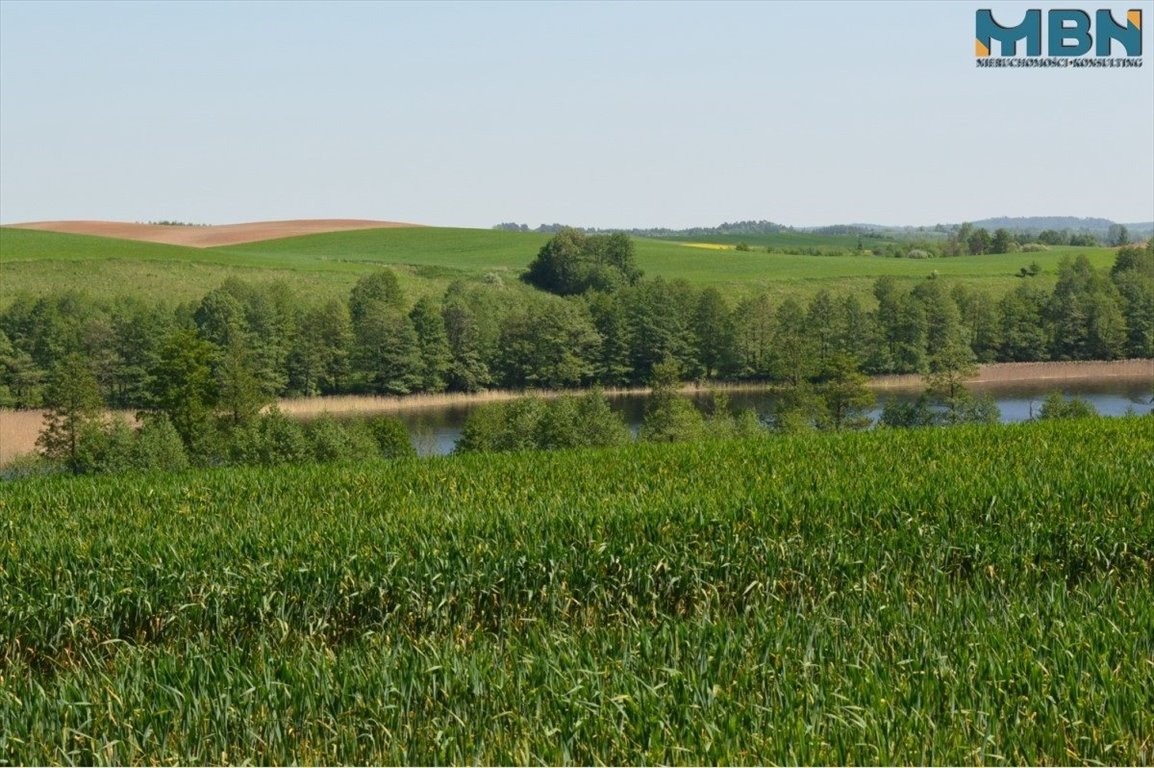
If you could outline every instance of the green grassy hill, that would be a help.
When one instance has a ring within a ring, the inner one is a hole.
[[[177,301],[195,300],[230,276],[258,282],[280,280],[312,296],[344,296],[358,277],[384,265],[395,267],[407,294],[440,293],[454,279],[516,279],[549,236],[536,233],[447,228],[398,228],[320,234],[205,249],[0,227],[0,307],[21,293],[38,294],[71,287],[99,296],[137,294]],[[637,262],[647,275],[715,285],[737,294],[761,290],[809,295],[824,287],[867,294],[874,279],[882,274],[913,282],[934,273],[986,286],[998,294],[1016,284],[1018,269],[1036,261],[1044,268],[1040,281],[1050,282],[1062,256],[1085,252],[1097,267],[1111,265],[1114,252],[1104,248],[1055,248],[1048,252],[917,260],[861,255],[812,255],[768,253],[760,243],[751,251],[737,251],[729,247],[741,237],[713,237],[693,241],[725,246],[711,249],[665,239],[636,239]],[[843,248],[857,238],[787,233],[766,238],[789,237],[771,247]]]
[[[100,296],[139,294],[175,301],[195,300],[231,276],[255,282],[282,281],[313,296],[345,296],[358,277],[384,265],[395,266],[404,289],[411,294],[442,291],[453,278],[481,278],[490,271],[505,272],[509,280],[529,262],[547,236],[480,230],[429,229],[386,229],[313,235],[244,245],[206,249],[0,227],[0,307],[20,293],[41,294],[51,290],[75,288]]]

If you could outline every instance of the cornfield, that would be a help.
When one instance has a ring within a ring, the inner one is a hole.
[[[1146,417],[1076,422],[811,436],[533,454],[473,455],[366,465],[203,471],[172,475],[34,479],[0,486],[0,763],[618,763],[622,764],[911,763],[1151,763],[1154,749],[1154,427]]]

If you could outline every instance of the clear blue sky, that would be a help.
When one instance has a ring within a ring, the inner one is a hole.
[[[1115,3],[664,3],[61,3],[1,1],[0,6],[0,222],[55,219],[175,220],[210,223],[289,218],[356,217],[481,227],[507,221],[611,227],[688,226],[761,218],[799,226],[851,222],[930,224],[1004,215],[1095,215],[1125,222],[1154,219],[1154,3],[1144,0]],[[974,12],[982,6],[1014,25],[1028,7],[1110,7],[1120,19],[1130,7],[1144,10],[1144,67],[1125,70],[977,70],[973,59]]]

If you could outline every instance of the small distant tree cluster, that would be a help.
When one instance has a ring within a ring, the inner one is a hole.
[[[53,372],[44,397],[46,408],[44,426],[36,444],[45,460],[79,474],[154,470],[177,471],[193,465],[248,464],[272,464],[358,460],[373,457],[397,458],[415,454],[402,423],[384,417],[344,422],[325,417],[306,425],[289,419],[274,408],[265,414],[258,384],[248,371],[231,368],[246,365],[244,359],[224,355],[219,379],[212,376],[211,347],[193,335],[178,331],[163,348],[155,382],[154,409],[139,413],[140,426],[135,428],[122,417],[109,417],[91,364],[78,355],[70,355]]]
[[[950,344],[933,357],[930,370],[925,376],[926,388],[924,393],[914,401],[891,399],[885,404],[879,422],[881,426],[896,428],[931,426],[947,426],[970,423],[996,423],[1000,417],[1000,411],[990,395],[976,395],[966,388],[965,381],[978,373],[972,351],[956,344]]]
[[[489,404],[473,411],[468,418],[456,447],[457,452],[498,452],[608,446],[618,445],[628,441],[629,432],[621,417],[611,410],[607,399],[601,391],[594,390],[580,396],[563,396],[551,399],[528,397],[504,403]]]
[[[1073,246],[1090,247],[1099,245],[1097,238],[1093,234],[1086,232],[1071,232],[1067,230],[1060,230],[1048,229],[1040,232],[1033,240],[1038,243],[1049,246],[1061,246],[1066,245]]]
[[[359,418],[339,420],[327,414],[307,422],[291,419],[275,408],[236,431],[228,443],[226,459],[229,464],[269,466],[291,464],[345,462],[375,459],[399,459],[416,456],[403,423],[387,417]]]
[[[634,285],[643,274],[636,265],[632,241],[628,236],[620,233],[608,235],[587,235],[573,228],[563,228],[544,245],[530,264],[523,280],[540,289],[563,296],[581,294],[591,290],[612,291],[624,285]]]
[[[1020,234],[1013,233],[1004,228],[998,228],[992,233],[982,227],[975,227],[967,222],[959,226],[951,235],[946,247],[948,255],[1006,254],[1018,251],[1023,242]]]
[[[1107,245],[1114,247],[1121,247],[1130,244],[1130,236],[1126,226],[1119,224],[1112,224],[1107,231],[1106,240]]]
[[[658,442],[673,442],[736,437],[754,437],[764,434],[764,428],[753,411],[748,409],[734,413],[725,395],[715,392],[710,393],[704,410],[699,409],[685,396],[679,393],[680,375],[677,363],[671,357],[654,366],[650,395],[638,437],[641,441]]]

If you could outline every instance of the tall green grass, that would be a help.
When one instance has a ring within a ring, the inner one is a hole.
[[[463,456],[376,466],[211,471],[165,476],[39,479],[0,486],[0,763],[256,762],[355,763],[1150,763],[1154,743],[1154,431],[1148,419],[1131,419],[837,435],[535,454]]]

